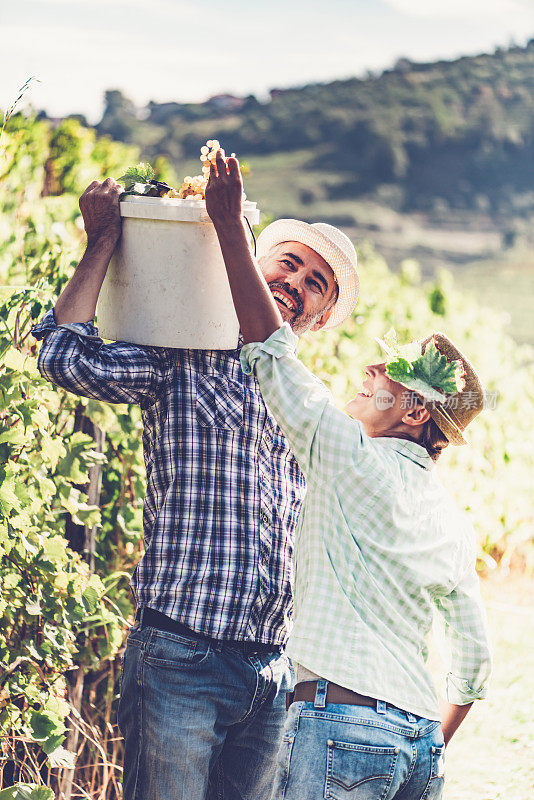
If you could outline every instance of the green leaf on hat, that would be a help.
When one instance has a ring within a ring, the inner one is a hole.
[[[420,343],[416,341],[403,345],[399,345],[395,330],[391,328],[382,340],[377,340],[388,355],[386,373],[392,380],[401,383],[429,400],[436,401],[444,401],[447,395],[457,392],[463,388],[463,366],[460,360],[449,362],[444,354],[440,353],[433,340],[427,346],[425,352],[421,354]]]
[[[383,340],[378,340],[381,345],[391,358],[398,357],[408,362],[412,362],[418,358],[421,354],[419,342],[415,341],[400,345],[397,338],[397,334],[394,328],[391,328],[385,335]]]
[[[414,369],[412,363],[403,358],[399,357],[387,364],[387,375],[393,380],[401,383],[414,376]]]
[[[462,363],[458,360],[449,362],[445,355],[441,354],[437,348],[434,341],[431,341],[426,348],[425,352],[413,364],[414,376],[426,382],[432,387],[446,394],[451,394],[456,392],[460,388],[458,384],[459,375],[462,369]]]

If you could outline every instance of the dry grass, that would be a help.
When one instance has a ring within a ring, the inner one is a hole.
[[[534,794],[534,592],[532,580],[522,577],[511,579],[496,578],[483,582],[483,592],[488,613],[494,650],[494,670],[488,699],[476,704],[447,749],[446,762],[447,776],[444,800],[531,800]]]

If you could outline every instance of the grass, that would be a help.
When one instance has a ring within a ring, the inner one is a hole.
[[[494,651],[494,670],[488,699],[476,703],[446,751],[446,786],[444,800],[530,800],[534,795],[534,594],[531,580],[522,577],[511,580],[495,579],[483,582],[483,591],[490,624]],[[440,681],[441,677],[434,655],[433,662],[436,679]]]
[[[483,303],[490,308],[504,312],[509,316],[510,332],[517,341],[534,344],[534,315],[532,311],[532,303],[534,296],[534,252],[526,247],[519,247],[511,251],[500,255],[496,258],[478,261],[467,265],[464,269],[455,271],[458,284],[481,298]]]

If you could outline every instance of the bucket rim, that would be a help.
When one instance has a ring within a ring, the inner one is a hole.
[[[130,195],[120,201],[120,209],[121,217],[154,220],[184,221],[188,222],[211,223],[211,220],[207,212],[204,200],[192,200],[177,198],[161,198]],[[256,202],[245,200],[243,204],[243,214],[253,226],[259,223],[259,210]]]

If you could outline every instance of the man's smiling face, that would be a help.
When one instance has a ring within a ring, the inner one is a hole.
[[[309,330],[317,330],[325,324],[337,299],[338,288],[332,269],[318,253],[309,247],[298,242],[292,241],[276,245],[258,261],[263,274],[276,301],[284,320],[288,322],[295,333],[299,335]]]

